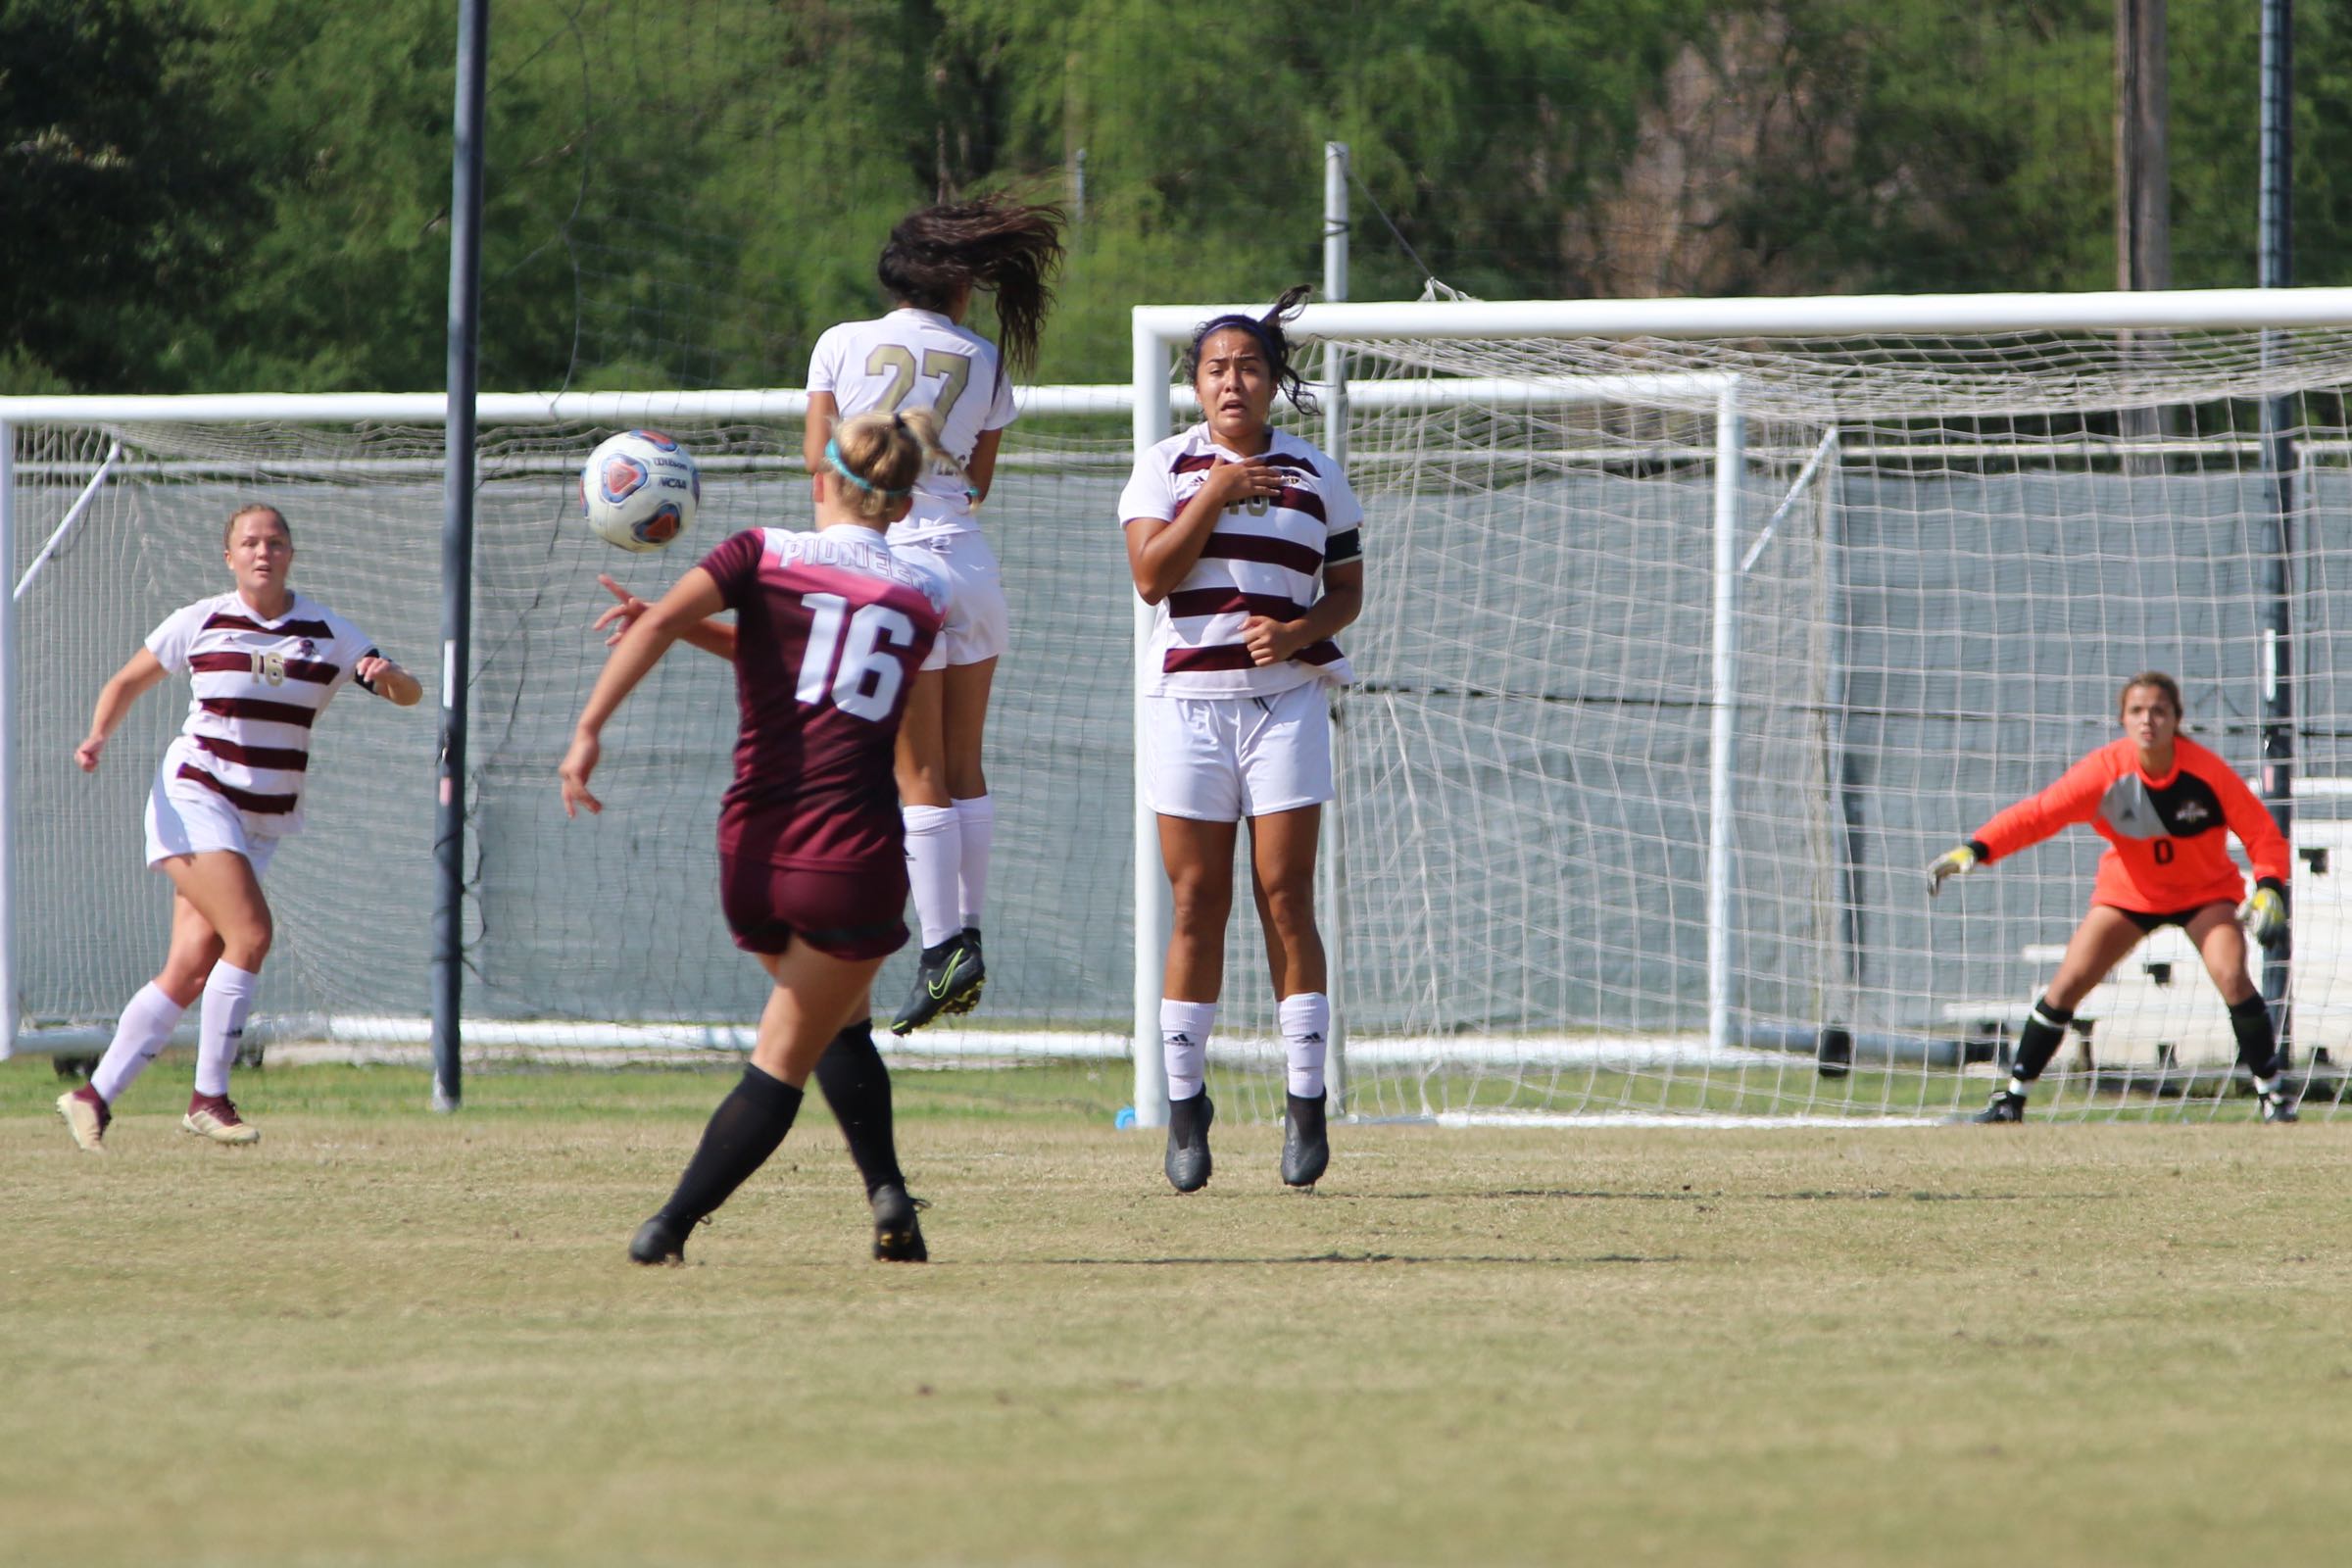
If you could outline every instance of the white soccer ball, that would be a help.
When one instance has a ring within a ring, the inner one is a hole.
[[[700,477],[697,463],[673,438],[656,429],[635,429],[612,436],[597,447],[587,460],[580,474],[580,492],[585,521],[600,538],[623,550],[646,553],[668,545],[691,525],[699,503]]]

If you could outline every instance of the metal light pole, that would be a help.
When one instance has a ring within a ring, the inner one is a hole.
[[[470,590],[474,535],[475,446],[478,347],[479,237],[483,175],[483,131],[489,0],[460,0],[454,124],[451,261],[448,305],[443,559],[441,714],[435,839],[436,889],[431,967],[434,1109],[453,1110],[462,1102],[461,1019],[464,929],[465,826]]]
[[[2262,797],[2280,830],[2292,843],[2293,702],[2291,649],[2296,452],[2294,446],[2295,399],[2281,396],[2264,399],[2261,412],[2263,460],[2272,505],[2256,526],[2255,555],[2260,575],[2261,652],[2259,694]],[[2258,280],[2263,289],[2292,286],[2292,0],[2263,0],[2261,27],[2260,152],[2258,214]],[[2291,1014],[2285,1005],[2292,934],[2264,954],[2262,989],[2273,1009],[2282,1055],[2291,1053]],[[2283,358],[2288,348],[2282,333],[2265,332],[2261,355],[2266,368]]]

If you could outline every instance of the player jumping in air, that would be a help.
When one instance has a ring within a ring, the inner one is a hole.
[[[900,735],[896,765],[911,887],[923,947],[913,988],[890,1027],[900,1035],[975,1004],[986,977],[979,929],[994,825],[994,808],[982,765],[982,738],[996,663],[1008,645],[1008,614],[998,563],[978,527],[977,509],[990,492],[1003,431],[1016,417],[1009,372],[1032,370],[1061,248],[1059,209],[991,196],[918,210],[893,229],[878,262],[879,280],[894,309],[879,318],[837,324],[820,336],[811,354],[804,454],[815,473],[837,418],[868,412],[931,409],[952,461],[934,463],[916,480],[910,510],[888,533],[894,550],[919,549],[945,572],[952,586],[946,624],[914,683]],[[1004,351],[962,324],[977,290],[991,292]]]
[[[589,698],[559,774],[565,811],[603,809],[587,786],[599,760],[601,727],[677,639],[687,640],[735,663],[741,723],[733,782],[723,798],[718,830],[721,906],[736,943],[760,961],[774,982],[743,1078],[716,1109],[671,1197],[636,1233],[628,1253],[641,1263],[681,1262],[685,1238],[767,1159],[793,1126],[809,1073],[816,1069],[869,1193],[877,1259],[921,1262],[928,1251],[896,1156],[889,1077],[871,1037],[870,984],[883,959],[906,943],[906,868],[891,759],[915,673],[940,633],[950,589],[928,556],[888,546],[883,530],[907,513],[921,471],[945,458],[928,410],[866,416],[842,422],[818,456],[815,533],[755,528],[728,538],[650,608],[625,604],[606,615],[629,622]],[[732,625],[710,619],[724,610],[737,612]]]
[[[352,623],[286,586],[294,553],[288,522],[274,507],[248,506],[231,514],[223,535],[223,554],[237,587],[172,613],[105,686],[75,759],[83,771],[95,771],[108,741],[139,697],[174,672],[189,671],[193,696],[182,731],[164,754],[145,813],[146,859],[174,884],[173,915],[165,967],[124,1005],[114,1039],[88,1084],[60,1098],[57,1105],[81,1149],[101,1153],[114,1103],[162,1049],[184,1010],[202,997],[195,1087],[182,1128],[221,1144],[253,1144],[261,1135],[227,1098],[228,1079],[274,926],[260,882],[282,838],[301,829],[312,727],[337,691],[352,681],[405,709],[420,701],[422,688]]]
[[[1282,325],[1306,297],[1304,287],[1290,290],[1265,317],[1219,316],[1197,328],[1183,363],[1204,419],[1141,456],[1119,502],[1134,587],[1155,611],[1141,747],[1174,907],[1160,1020],[1171,1113],[1164,1172],[1178,1192],[1195,1192],[1209,1180],[1212,1104],[1203,1087],[1206,1047],[1218,1008],[1239,820],[1250,820],[1252,881],[1276,991],[1289,1075],[1282,1180],[1312,1187],[1328,1164],[1324,1079],[1330,1014],[1325,956],[1312,904],[1320,806],[1334,797],[1327,689],[1354,678],[1334,638],[1362,608],[1361,510],[1339,464],[1315,447],[1268,423],[1278,389],[1299,413],[1312,412]]]
[[[1928,869],[1931,899],[1947,879],[2038,843],[2072,824],[2089,823],[2110,846],[2099,861],[2090,908],[2071,938],[2057,973],[2020,1034],[2012,1076],[1975,1121],[2020,1122],[2031,1088],[2054,1054],[2079,1004],[2146,934],[2170,923],[2185,929],[2228,1007],[2241,1063],[2253,1075],[2264,1122],[2295,1121],[2298,1107],[2285,1084],[2268,1005],[2248,975],[2242,919],[2265,947],[2279,941],[2286,932],[2290,850],[2271,816],[2236,773],[2212,751],[2179,733],[2183,708],[2179,686],[2169,675],[2146,671],[2127,681],[2119,701],[2124,736],[2082,759],[2047,789],[1995,814],[1971,840],[1936,858]],[[2245,848],[2258,880],[2250,898],[2227,848],[2231,832]]]

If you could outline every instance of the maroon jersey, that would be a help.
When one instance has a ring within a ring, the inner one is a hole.
[[[936,568],[913,556],[895,553],[870,529],[838,525],[816,533],[754,528],[725,540],[701,563],[738,617],[736,665],[741,728],[733,782],[723,798],[717,840],[722,855],[788,866],[842,870],[898,864],[903,856],[903,828],[892,763],[897,732],[914,676],[941,627],[949,587]]]

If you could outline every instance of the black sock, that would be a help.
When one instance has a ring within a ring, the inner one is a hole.
[[[869,1196],[882,1185],[906,1186],[896,1154],[891,1083],[887,1069],[874,1043],[870,1017],[846,1027],[832,1040],[818,1061],[814,1074],[824,1097],[837,1120]]]
[[[774,1152],[789,1131],[802,1102],[803,1092],[748,1063],[740,1081],[712,1113],[701,1142],[662,1213],[680,1227],[690,1226],[720,1206]]]
[[[2020,1034],[2012,1076],[2023,1082],[2031,1083],[2038,1078],[2055,1054],[2074,1016],[2072,1011],[2055,1007],[2045,997],[2037,1002]]]
[[[2257,1080],[2275,1079],[2279,1071],[2276,1037],[2266,1000],[2257,993],[2229,1007],[2230,1022],[2237,1044],[2239,1064],[2246,1066]]]

